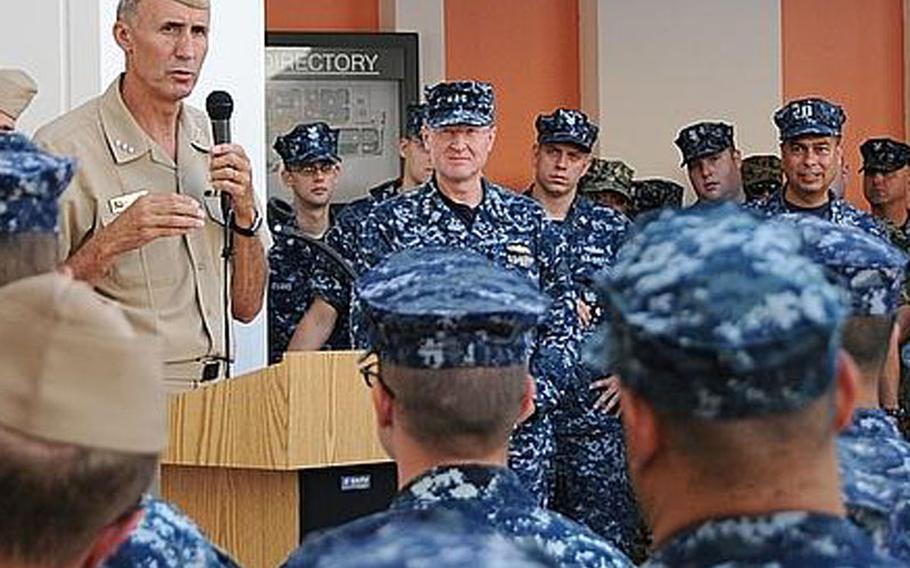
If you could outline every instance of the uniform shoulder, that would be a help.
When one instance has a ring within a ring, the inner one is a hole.
[[[553,539],[557,541],[574,555],[579,555],[579,558],[590,555],[597,555],[610,561],[607,565],[613,567],[632,567],[632,563],[627,556],[608,541],[585,526],[570,519],[556,512],[547,510],[539,510],[536,516],[546,519],[546,531],[543,535],[545,541]]]
[[[99,112],[100,97],[94,97],[74,109],[63,114],[40,127],[35,134],[34,139],[40,144],[53,148],[66,143],[73,145],[87,136],[100,131]]]

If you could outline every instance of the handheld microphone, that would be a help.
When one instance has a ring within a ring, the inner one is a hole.
[[[231,137],[230,120],[233,109],[233,101],[231,96],[225,91],[213,91],[207,96],[206,103],[206,110],[211,122],[212,128],[213,141],[215,145],[229,143],[231,142]],[[222,191],[221,196],[221,207],[226,222],[228,222],[231,210],[230,195]]]

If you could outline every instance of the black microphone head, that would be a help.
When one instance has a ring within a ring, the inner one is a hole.
[[[233,109],[233,101],[230,95],[224,91],[213,91],[208,96],[206,100],[206,108],[208,116],[212,120],[226,120],[230,119]]]

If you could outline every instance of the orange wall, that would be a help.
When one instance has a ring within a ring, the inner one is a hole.
[[[379,5],[377,0],[266,0],[266,30],[271,31],[327,31],[372,32],[379,30]]]
[[[848,195],[853,202],[867,208],[861,192],[861,157],[857,147],[868,137],[886,135],[902,139],[904,135],[904,117],[902,0],[781,0],[783,92],[785,100],[810,95],[819,95],[843,105],[847,114],[845,148],[851,174]]]
[[[522,188],[530,182],[530,148],[535,139],[534,120],[540,112],[549,112],[558,106],[578,107],[580,103],[578,41],[578,0],[445,0],[446,75],[449,80],[475,79],[488,81],[494,84],[497,100],[497,142],[486,171],[490,179],[514,188]]]

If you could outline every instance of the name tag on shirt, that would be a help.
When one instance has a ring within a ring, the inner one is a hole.
[[[144,195],[148,194],[148,190],[141,190],[134,192],[109,199],[108,203],[112,214],[114,215],[118,215],[124,211],[138,199]]]

